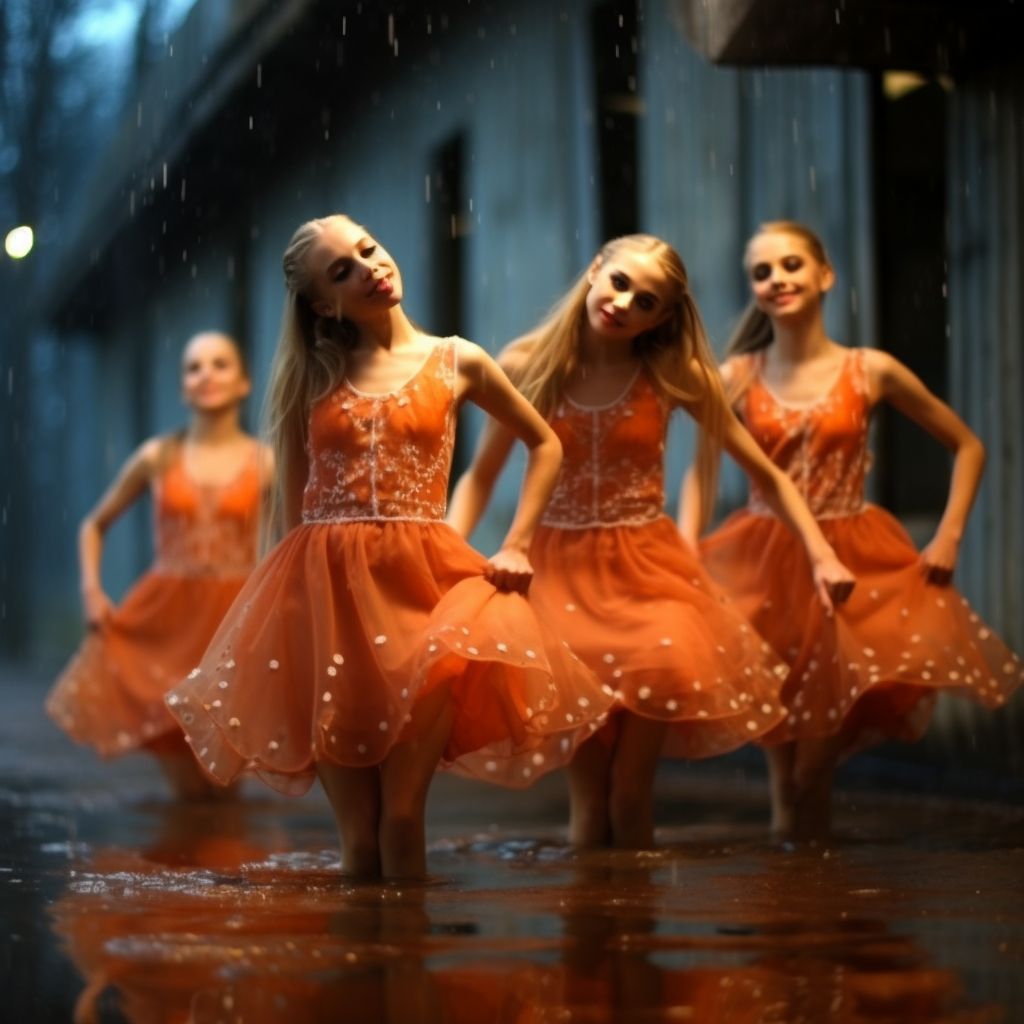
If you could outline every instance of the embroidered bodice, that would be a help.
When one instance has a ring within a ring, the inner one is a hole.
[[[562,528],[644,524],[662,515],[664,503],[664,457],[666,432],[671,409],[658,395],[647,374],[639,370],[618,400],[601,407],[582,406],[563,396],[550,422],[563,445],[563,460],[557,482],[542,521],[544,525]]]
[[[261,490],[257,445],[253,444],[253,457],[232,480],[224,484],[205,484],[194,481],[188,472],[184,457],[184,445],[179,444],[174,458],[153,484],[154,508],[154,532],[156,544],[156,569],[170,574],[189,576],[247,576],[256,563],[258,519]]]
[[[821,398],[809,403],[791,404],[780,402],[763,383],[760,372],[762,357],[758,352],[733,359],[737,372],[751,380],[737,405],[738,414],[760,447],[793,480],[815,518],[832,518],[856,514],[864,507],[864,482],[871,463],[868,441],[870,403],[864,350],[853,350],[846,355],[835,382]],[[773,515],[759,488],[751,481],[749,509],[756,514]]]
[[[419,370],[401,388],[377,395],[357,391],[347,380],[311,409],[307,452],[311,468],[303,497],[302,521],[309,523],[361,520],[442,520],[445,514],[456,423],[454,388],[456,375],[457,339],[439,341]]]

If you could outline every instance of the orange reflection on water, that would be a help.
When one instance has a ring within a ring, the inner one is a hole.
[[[822,1024],[994,1024],[1007,1021],[998,1005],[971,1005],[958,971],[939,968],[920,940],[889,923],[914,917],[919,895],[870,889],[863,868],[810,851],[669,849],[641,857],[621,853],[577,854],[565,847],[497,838],[458,845],[446,860],[452,877],[409,887],[346,883],[331,853],[284,854],[254,844],[222,817],[215,832],[208,821],[190,832],[179,816],[162,839],[145,851],[100,850],[79,866],[51,916],[64,948],[86,980],[75,1011],[78,1024],[126,1018],[136,1024],[236,1024],[341,1022],[511,1024],[699,1021],[703,1024]]]

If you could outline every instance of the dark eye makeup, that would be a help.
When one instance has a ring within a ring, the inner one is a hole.
[[[782,268],[786,271],[791,273],[801,269],[804,265],[804,258],[798,255],[790,255],[784,257],[779,261]],[[763,281],[768,279],[771,275],[771,265],[768,263],[760,263],[753,266],[750,272],[751,278],[755,281]]]
[[[331,279],[336,282],[343,281],[348,275],[352,267],[352,263],[351,259],[343,258],[333,265],[333,270],[331,273]],[[378,247],[376,243],[368,243],[361,246],[358,251],[361,258],[365,259],[371,256],[377,251]]]
[[[618,291],[625,291],[629,289],[632,283],[627,275],[619,271],[614,271],[609,274],[609,278],[614,288]],[[655,296],[645,293],[637,294],[636,300],[639,307],[647,312],[652,311],[658,305],[659,299]]]

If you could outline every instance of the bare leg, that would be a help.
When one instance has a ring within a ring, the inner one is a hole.
[[[239,786],[238,782],[223,786],[217,783],[204,774],[191,751],[187,749],[179,752],[157,754],[157,762],[171,789],[173,795],[179,802],[206,802],[231,800],[237,797]]]
[[[450,703],[450,687],[440,688],[414,707],[412,727],[416,732],[417,719],[430,725],[418,738],[398,742],[380,766],[381,810],[379,824],[379,841],[381,872],[385,878],[423,877],[426,873],[425,828],[425,808],[429,787],[451,730],[454,712]]]
[[[575,845],[589,847],[606,847],[611,840],[611,824],[609,816],[609,800],[612,747],[601,730],[581,744],[566,769],[570,798],[569,839]],[[609,727],[614,730],[618,727],[617,723]]]
[[[793,824],[793,837],[799,839],[823,839],[829,836],[831,828],[831,801],[833,781],[842,744],[842,736],[836,735],[825,737],[804,739],[797,742],[794,775],[796,791]]]
[[[789,742],[766,748],[765,753],[768,761],[771,804],[771,830],[773,835],[779,838],[789,838],[793,835],[796,792],[795,780],[796,742]]]
[[[380,810],[380,772],[377,766],[360,768],[342,767],[329,762],[319,761],[316,765],[317,773],[335,815],[340,839],[343,870],[348,876],[375,877],[381,875],[381,861],[378,837]]]
[[[100,1024],[101,1018],[98,1008],[99,998],[110,983],[110,980],[102,970],[89,977],[85,988],[76,999],[73,1015],[74,1024]]]
[[[611,842],[614,847],[628,849],[650,849],[654,842],[653,799],[654,779],[668,723],[626,712],[621,715],[617,742],[612,756],[608,804],[611,827]]]

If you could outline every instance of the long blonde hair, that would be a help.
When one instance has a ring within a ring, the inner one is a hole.
[[[726,346],[725,358],[756,352],[768,347],[774,339],[773,330],[770,318],[751,301],[744,311]],[[787,234],[795,236],[803,241],[815,259],[824,266],[832,266],[823,242],[815,232],[800,223],[787,220],[763,222],[748,242],[743,261],[744,268],[749,271],[749,253],[751,244],[758,236],[766,234]],[[727,389],[727,398],[730,404],[735,403],[747,389],[753,376],[753,367],[744,373],[733,374]]]
[[[270,505],[264,518],[267,528],[260,541],[264,551],[281,525],[279,519],[283,504],[283,490],[290,478],[291,462],[307,445],[309,412],[314,404],[337,387],[344,377],[347,353],[355,344],[358,336],[354,325],[346,319],[334,320],[320,316],[313,308],[312,276],[309,267],[311,251],[327,223],[338,218],[353,223],[347,216],[338,214],[305,222],[294,233],[283,255],[282,264],[287,291],[278,341],[271,367],[261,415],[261,433],[274,451],[277,469],[277,484],[270,494]]]
[[[717,365],[697,306],[689,290],[688,271],[674,247],[655,236],[638,234],[616,238],[605,244],[595,260],[598,267],[625,249],[653,256],[671,286],[668,314],[654,327],[633,338],[633,347],[661,397],[671,404],[682,404],[698,421],[697,472],[702,485],[703,510],[709,517],[716,499],[718,458],[725,410],[724,395]],[[515,379],[518,388],[546,419],[554,413],[570,376],[579,364],[579,339],[590,285],[588,269],[553,309],[542,325],[531,335],[529,357]]]

